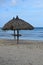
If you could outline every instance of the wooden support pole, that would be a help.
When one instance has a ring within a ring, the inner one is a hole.
[[[14,31],[14,37],[15,35],[15,29]]]
[[[17,30],[17,36],[19,36],[19,30]]]
[[[15,31],[14,29],[14,38],[16,41]]]
[[[19,30],[17,30],[17,45],[19,42]]]

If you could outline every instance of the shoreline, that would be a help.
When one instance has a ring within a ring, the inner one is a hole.
[[[18,43],[18,45],[23,44],[21,45],[25,44],[23,45],[28,44],[43,44],[43,41],[37,40],[19,40]],[[17,40],[12,40],[4,39],[0,39],[0,46],[1,44],[6,45],[17,45]]]

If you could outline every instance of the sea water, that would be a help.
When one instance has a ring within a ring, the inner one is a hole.
[[[19,30],[19,34],[21,34],[21,36],[19,36],[19,39],[22,40],[42,40],[43,42],[43,27],[36,27],[32,30]],[[14,31],[9,30],[5,31],[3,31],[0,27],[0,39],[14,39],[14,36],[11,34],[14,34]]]

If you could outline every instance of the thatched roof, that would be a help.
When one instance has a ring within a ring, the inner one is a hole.
[[[35,28],[30,24],[21,19],[18,18],[18,16],[15,18],[14,18],[7,23],[3,26],[3,30],[26,30],[28,29],[31,30]]]
[[[13,19],[12,19],[4,25],[2,29],[5,30],[12,30],[13,25],[15,18],[13,16]]]

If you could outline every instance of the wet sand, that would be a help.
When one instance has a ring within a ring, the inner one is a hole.
[[[27,40],[19,40],[19,44],[18,45],[16,39],[15,41],[13,40],[0,40],[0,65],[43,65],[43,41],[30,41],[32,40],[28,41],[29,40],[25,41]]]

